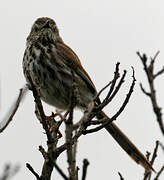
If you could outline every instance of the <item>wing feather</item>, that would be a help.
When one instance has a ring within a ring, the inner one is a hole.
[[[85,81],[85,82],[87,86],[94,95],[97,93],[96,88],[93,83],[90,77],[87,72],[86,72],[82,66],[82,65],[78,57],[72,49],[65,44],[63,43],[59,43],[57,44],[57,48],[58,52],[57,52],[61,57],[62,55],[62,58],[65,62],[66,65],[70,67],[70,68],[74,70],[74,72],[80,76],[83,81]]]

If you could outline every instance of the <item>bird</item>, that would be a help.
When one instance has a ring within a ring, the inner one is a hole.
[[[78,91],[78,99],[76,102],[75,106],[84,112],[97,94],[96,88],[89,75],[83,67],[79,58],[73,50],[69,46],[65,44],[60,35],[59,30],[54,20],[48,17],[39,17],[33,24],[30,33],[27,38],[26,44],[26,48],[24,53],[23,62],[23,72],[26,80],[28,84],[30,83],[28,73],[30,73],[31,78],[35,86],[39,88],[40,92],[40,96],[43,101],[48,104],[53,106],[58,109],[63,110],[68,110],[70,105],[72,90],[72,81],[74,78]],[[137,163],[144,167],[147,172],[154,171],[152,166],[143,154],[134,144],[122,131],[114,122],[104,126],[107,131],[116,141],[129,156]],[[97,116],[98,119],[105,118],[103,117],[109,118],[103,111],[100,111]]]

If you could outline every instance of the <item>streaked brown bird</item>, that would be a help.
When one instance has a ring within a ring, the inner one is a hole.
[[[63,110],[67,110],[70,104],[72,92],[72,81],[73,77],[78,89],[79,102],[78,100],[76,106],[82,110],[85,110],[93,99],[97,93],[96,89],[91,79],[88,74],[84,69],[78,57],[72,49],[65,44],[59,34],[59,31],[55,22],[51,19],[47,17],[37,18],[32,27],[31,31],[27,39],[27,44],[23,60],[23,69],[25,77],[28,83],[29,83],[27,75],[28,71],[35,85],[40,88],[41,99],[47,103],[59,109]],[[113,122],[104,128],[107,130],[107,131],[128,154],[133,160],[144,167],[148,171],[154,170],[150,164],[142,153],[138,149],[120,129]],[[100,112],[97,118],[99,119],[107,116],[104,112]],[[74,77],[71,76],[73,71]]]

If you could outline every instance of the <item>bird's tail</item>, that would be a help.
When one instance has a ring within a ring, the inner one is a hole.
[[[138,164],[139,164],[144,167],[146,171],[150,172],[151,171],[155,171],[152,166],[148,161],[146,158],[139,150],[131,141],[117,126],[114,122],[111,123],[104,128],[112,135],[112,136],[127,154]],[[97,117],[98,119],[105,118],[103,117],[109,118],[104,112],[100,112]]]

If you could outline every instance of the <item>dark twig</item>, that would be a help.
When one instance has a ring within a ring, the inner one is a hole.
[[[0,123],[0,133],[2,133],[6,128],[12,120],[14,116],[17,111],[20,104],[20,103],[25,95],[27,91],[27,87],[22,87],[24,88],[21,88],[18,96],[16,100],[13,104],[10,110],[5,117]],[[9,117],[8,119],[8,115],[10,115]]]
[[[148,161],[149,161],[151,153],[147,151],[146,152],[146,157]]]
[[[39,151],[40,151],[46,162],[47,160],[48,162],[48,155],[44,148],[40,145],[39,147]]]
[[[161,168],[154,179],[155,180],[160,180],[158,179],[160,175],[161,175],[164,170],[164,166],[161,167]]]
[[[120,172],[118,172],[119,176],[120,176],[120,180],[124,180],[124,179]]]
[[[59,173],[63,178],[63,179],[68,180],[69,180],[69,179],[62,170],[56,163],[57,162],[54,162],[54,166]]]
[[[86,159],[84,159],[83,162],[83,169],[82,176],[82,180],[85,180],[86,179],[88,164],[89,166],[89,161]]]
[[[160,141],[159,144],[164,154],[164,146]]]
[[[120,89],[120,88],[124,82],[125,76],[126,76],[126,72],[125,70],[118,84],[115,88],[115,89],[111,95],[111,96],[106,97],[103,102],[99,105],[97,109],[100,111],[101,110],[108,104],[109,104],[118,92]]]
[[[100,90],[94,98],[94,101],[98,100],[96,99],[99,98],[103,91],[109,87],[112,83],[112,81],[110,81],[107,85]]]
[[[143,83],[140,83],[140,87],[143,93],[148,96],[151,97],[151,93],[148,93],[144,88],[142,84]]]
[[[157,157],[157,153],[159,145],[159,141],[156,141],[156,145],[154,149],[154,150],[151,161],[150,162],[151,165],[153,165],[156,157]]]
[[[111,87],[106,97],[108,100],[111,95],[114,89],[116,82],[120,75],[119,72],[119,67],[120,63],[118,62],[116,65],[115,71],[114,74],[114,78],[113,78]]]
[[[124,70],[123,74],[119,82],[114,91],[111,95],[109,99],[109,102],[113,101],[112,100],[118,92],[120,89],[120,88],[124,82],[125,77],[127,72],[128,71]]]
[[[26,163],[26,166],[36,178],[37,180],[41,180],[40,176],[39,176],[37,172],[36,174],[36,172],[29,163]]]
[[[159,55],[160,51],[157,51],[153,58],[150,59],[154,61],[157,57]]]
[[[163,73],[164,73],[164,67],[155,74],[154,75],[154,79]]]
[[[106,122],[105,122],[99,126],[91,129],[87,130],[86,129],[82,131],[83,135],[89,134],[92,133],[99,131],[112,122],[114,119],[111,118],[111,119],[106,118]]]
[[[132,66],[133,74],[132,76],[133,80],[128,93],[122,105],[119,110],[112,118],[115,119],[122,113],[128,103],[133,92],[136,80],[135,77],[135,72]]]
[[[154,113],[155,113],[157,121],[159,125],[161,131],[164,136],[164,126],[163,122],[161,109],[158,105],[157,101],[156,92],[154,85],[154,80],[155,78],[163,73],[164,73],[164,68],[155,74],[154,73],[154,64],[157,57],[159,53],[159,51],[158,51],[153,58],[152,57],[149,65],[147,65],[147,61],[148,59],[146,55],[146,54],[141,55],[138,51],[137,54],[139,57],[143,65],[144,69],[145,72],[147,77],[150,89],[150,93],[149,93],[143,88],[144,87],[140,85],[142,92],[148,96],[151,100],[152,105]]]
[[[88,126],[93,125],[99,125],[106,122],[107,120],[107,118],[105,117],[99,120],[93,120],[88,123]]]
[[[159,141],[156,141],[156,143],[153,153],[152,157],[150,161],[150,164],[153,166],[156,156],[157,158],[157,153],[159,145]],[[151,176],[152,172],[149,172],[145,171],[144,178],[143,180],[148,180],[146,179],[150,180],[151,178]],[[151,153],[147,152],[147,158],[149,161],[150,154]]]
[[[122,79],[121,77],[121,83],[122,81],[121,85],[120,82],[116,88],[115,88],[115,86],[118,79],[120,77],[119,68],[120,63],[118,62],[116,65],[115,71],[114,73],[114,77],[110,84],[111,86],[108,93],[106,97],[101,104],[97,105],[99,106],[95,108],[98,109],[95,111],[99,111],[103,109],[106,105],[110,103],[118,91],[121,86],[122,82],[123,84]],[[124,73],[122,77],[126,77],[124,75]],[[115,89],[114,91],[114,87]],[[112,93],[113,91],[113,95]]]
[[[64,173],[60,167],[59,167],[55,161],[55,160],[51,163],[53,163],[53,165],[55,168],[64,179],[67,180],[69,179]],[[47,153],[43,147],[41,146],[39,146],[39,150],[42,154],[45,160],[45,161],[49,161],[49,158]]]

